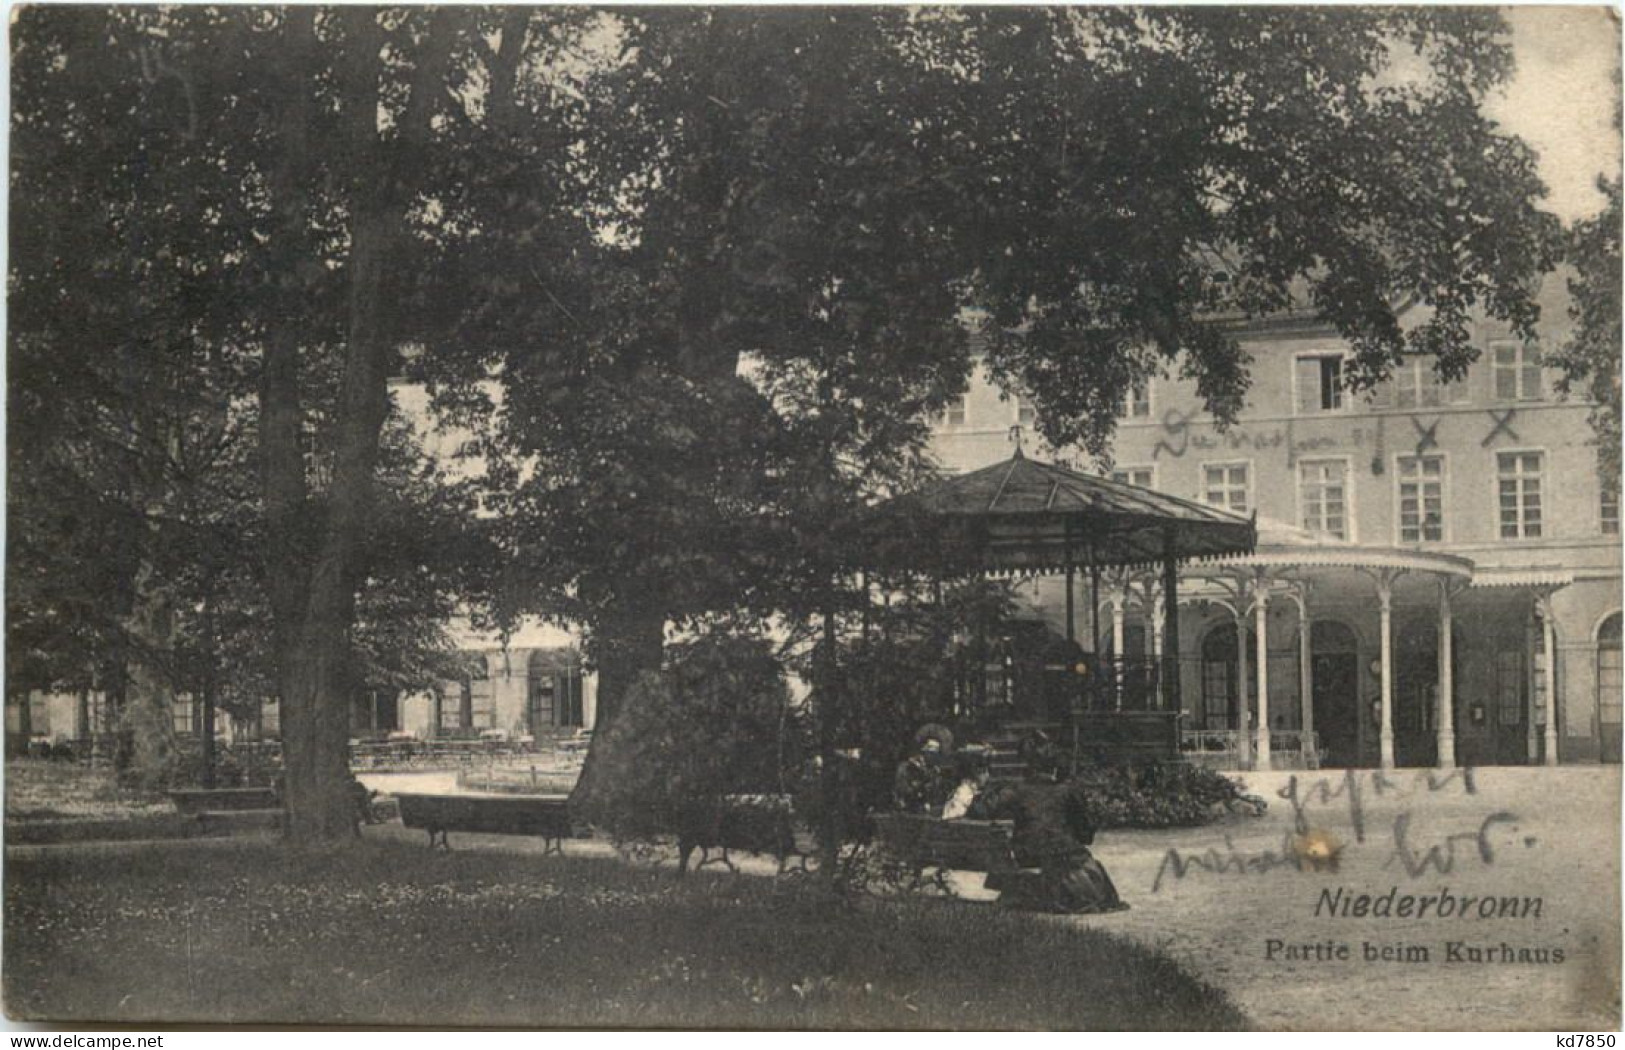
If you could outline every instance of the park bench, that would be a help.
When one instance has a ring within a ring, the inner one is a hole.
[[[283,818],[283,808],[275,789],[270,787],[197,789],[172,789],[168,795],[180,814],[194,818],[206,833],[229,833],[235,831],[281,830]]]
[[[876,843],[884,853],[911,873],[915,888],[926,883],[925,869],[935,869],[935,881],[940,887],[943,873],[950,870],[1009,873],[1019,870],[1012,848],[1013,822],[998,820],[942,819],[921,814],[883,813],[874,816]]]
[[[700,849],[701,859],[694,867],[698,870],[712,863],[722,864],[731,871],[738,871],[729,854],[731,849],[774,856],[777,860],[779,873],[783,874],[790,856],[801,855],[804,868],[806,859],[797,847],[791,801],[787,796],[769,795],[736,795],[724,797],[722,806],[689,820],[678,831],[679,875],[686,874],[693,850]],[[711,850],[719,850],[719,856],[711,857]]]
[[[274,788],[262,787],[202,789],[175,789],[168,792],[168,796],[182,815],[194,816],[208,812],[280,809],[281,803]]]
[[[544,839],[544,853],[563,853],[561,840],[575,836],[565,796],[529,796],[506,794],[431,794],[395,793],[402,822],[406,827],[426,830],[431,849],[437,844],[449,850],[448,832],[455,832],[535,836]]]

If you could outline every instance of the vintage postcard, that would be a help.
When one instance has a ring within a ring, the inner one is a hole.
[[[10,8],[3,995],[13,1026],[1004,1030],[1553,1031],[1581,1038],[1621,1028],[1620,16],[1605,6],[39,6]]]

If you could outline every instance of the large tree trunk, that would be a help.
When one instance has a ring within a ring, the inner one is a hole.
[[[343,276],[347,285],[344,367],[332,471],[323,514],[316,516],[309,505],[299,438],[302,423],[297,334],[274,333],[268,343],[261,387],[262,477],[272,538],[268,571],[274,617],[285,759],[284,786],[288,836],[293,842],[331,842],[351,837],[353,829],[348,763],[348,709],[346,690],[356,590],[363,566],[381,431],[388,411],[388,365],[392,342],[385,308],[394,305],[396,254],[410,250],[401,233],[404,168],[392,168],[379,140],[376,100],[383,38],[373,9],[347,9],[343,15],[348,45],[340,77],[348,103],[343,146],[355,165],[346,173],[350,204],[350,249]],[[303,243],[311,163],[309,92],[297,92],[304,105],[290,106],[283,123],[283,162],[277,181],[281,227],[294,243]],[[311,13],[295,8],[288,11],[291,44],[300,67],[309,68],[316,44]],[[402,125],[427,127],[430,77],[439,72],[425,65]]]
[[[299,843],[343,842],[354,834],[349,787],[347,707],[333,700],[343,698],[339,686],[349,654],[346,636],[311,622],[302,633],[296,656],[279,667],[283,704],[281,727],[285,760],[283,799],[287,814],[287,837]]]
[[[135,575],[133,606],[124,626],[132,644],[121,724],[132,745],[127,775],[138,785],[150,790],[166,787],[175,762],[175,734],[173,724],[174,693],[166,660],[172,649],[172,610],[163,586],[156,581],[154,566],[144,562]]]

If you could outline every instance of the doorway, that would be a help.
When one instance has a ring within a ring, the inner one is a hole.
[[[1347,768],[1361,765],[1359,670],[1358,639],[1350,628],[1337,621],[1324,620],[1313,622],[1311,632],[1314,724],[1323,758],[1321,766]]]

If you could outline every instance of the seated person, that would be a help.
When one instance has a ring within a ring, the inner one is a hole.
[[[920,745],[919,750],[899,764],[894,781],[894,803],[901,812],[927,814],[933,813],[941,803],[942,789],[942,746],[939,740],[928,736]]]
[[[1001,890],[1000,903],[1013,908],[1054,913],[1102,913],[1126,909],[1109,875],[1089,849],[1096,834],[1082,790],[1075,785],[1055,783],[1043,777],[1035,777],[1026,784],[997,792],[985,804],[991,815],[1015,821],[1012,845],[1016,861],[1024,867],[1040,869],[1037,880],[1018,873],[988,877],[987,888]]]
[[[988,765],[984,756],[967,751],[961,754],[955,765],[958,779],[957,785],[942,809],[941,816],[944,820],[961,819],[971,815],[977,800],[986,789],[990,775]]]

